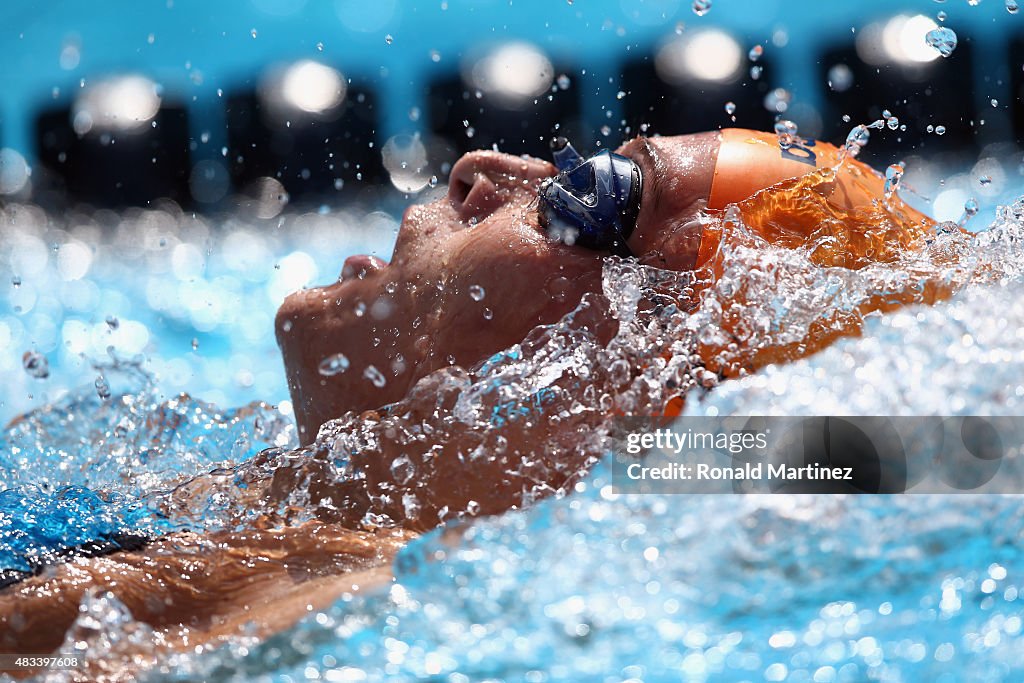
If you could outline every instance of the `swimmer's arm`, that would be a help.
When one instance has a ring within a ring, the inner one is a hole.
[[[140,551],[73,560],[0,591],[0,653],[51,653],[61,646],[66,632],[78,615],[82,599],[88,591],[111,592],[140,621],[155,630],[154,648],[166,650],[181,649],[252,631],[249,623],[255,624],[255,633],[265,635],[287,627],[314,609],[323,609],[345,593],[390,582],[390,562],[410,534],[398,531],[357,532],[316,521],[295,526],[205,535],[179,533],[158,539]]]

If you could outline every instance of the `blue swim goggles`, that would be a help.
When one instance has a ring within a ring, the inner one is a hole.
[[[561,173],[543,182],[539,189],[540,211],[543,223],[550,234],[568,244],[573,244],[622,256],[631,255],[626,243],[635,227],[639,212],[642,189],[642,176],[638,165],[629,158],[604,150],[585,160],[564,137],[555,137],[551,143],[554,162]]]

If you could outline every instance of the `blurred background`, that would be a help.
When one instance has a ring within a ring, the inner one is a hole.
[[[982,210],[970,227],[987,226],[997,203],[1017,194],[1022,170],[1024,36],[1015,0],[862,0],[856,3],[824,3],[807,0],[433,0],[418,2],[391,0],[159,0],[89,3],[22,0],[0,6],[0,202],[5,208],[2,250],[11,281],[0,315],[0,369],[12,379],[0,413],[8,417],[99,373],[96,358],[142,356],[167,386],[231,404],[256,398],[278,401],[287,396],[271,335],[273,311],[288,290],[334,278],[344,257],[359,250],[388,257],[402,206],[443,193],[450,165],[464,152],[482,147],[545,156],[551,135],[568,135],[583,152],[614,146],[638,134],[676,134],[733,126],[769,129],[780,119],[794,121],[801,135],[841,143],[854,124],[881,121],[862,157],[880,167],[904,162],[907,200],[942,220],[957,220],[975,198]]]
[[[556,131],[569,135],[582,147],[613,146],[638,133],[677,134],[733,125],[768,129],[779,116],[796,122],[802,135],[840,142],[853,124],[876,121],[888,109],[900,125],[875,137],[867,154],[884,164],[910,157],[961,161],[994,145],[1018,142],[1024,130],[1021,21],[999,0],[984,3],[874,0],[827,5],[808,1],[560,0],[433,0],[426,2],[339,0],[161,0],[134,3],[10,2],[0,10],[4,63],[0,80],[0,192],[49,204],[141,205],[166,197],[191,210],[208,211],[241,194],[286,193],[292,202],[352,197],[369,188],[390,187],[410,195],[444,179],[451,162],[468,149],[487,148],[546,156],[546,140]],[[954,30],[959,42],[948,59],[926,44],[925,35],[942,24]]]

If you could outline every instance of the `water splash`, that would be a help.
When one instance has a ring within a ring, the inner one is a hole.
[[[897,191],[901,180],[904,174],[904,168],[896,163],[887,167],[885,174],[884,195],[886,202],[891,202]]]
[[[974,197],[970,197],[964,204],[964,212],[958,222],[961,227],[965,226],[979,211],[979,206],[977,201]]]
[[[870,139],[870,132],[867,126],[862,124],[858,124],[849,133],[843,147],[844,156],[846,155],[855,158],[868,143]]]
[[[164,492],[216,467],[244,461],[265,448],[295,446],[296,436],[290,418],[262,403],[227,412],[184,395],[170,400],[161,400],[150,376],[138,363],[119,362],[103,367],[104,395],[91,386],[71,393],[61,400],[18,418],[0,436],[0,570],[29,571],[52,560],[51,555],[93,543],[123,545],[124,539],[150,536],[183,526],[204,529],[207,521],[219,525],[199,510],[180,521],[169,518],[161,508]]]

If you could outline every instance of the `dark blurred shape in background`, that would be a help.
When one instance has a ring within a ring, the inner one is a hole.
[[[777,115],[784,115],[789,102],[788,92],[776,93],[770,85],[772,75],[768,59],[763,58],[764,47],[756,40],[748,52],[737,39],[724,30],[714,28],[684,32],[663,42],[653,54],[643,54],[626,63],[621,77],[625,92],[625,119],[631,131],[667,135],[685,134],[732,126],[770,130]]]
[[[453,148],[455,158],[471,150],[497,148],[513,154],[528,154],[546,158],[549,154],[548,138],[555,133],[578,139],[586,134],[580,118],[579,96],[568,75],[573,70],[565,65],[557,69],[542,50],[528,43],[517,42],[502,45],[481,55],[464,58],[460,72],[440,79],[430,86],[428,93],[430,123],[432,131],[443,138]]]
[[[163,197],[186,203],[190,202],[188,175],[190,167],[188,111],[180,104],[163,102],[158,85],[147,78],[132,75],[101,80],[84,89],[71,107],[60,107],[41,112],[36,121],[36,141],[38,158],[46,172],[51,188],[65,192],[79,200],[102,206],[142,205]]]
[[[868,24],[859,31],[849,45],[828,50],[818,65],[821,81],[828,86],[830,93],[823,110],[824,137],[834,139],[844,137],[850,126],[842,118],[845,113],[854,122],[882,120],[886,111],[899,120],[886,126],[895,132],[878,136],[865,150],[864,161],[884,163],[907,148],[924,155],[977,153],[980,143],[971,126],[976,110],[969,85],[973,79],[972,44],[963,38],[952,54],[946,59],[918,38],[939,25],[924,15],[901,15]],[[936,125],[946,130],[942,135],[935,135]]]
[[[292,198],[318,196],[347,189],[350,195],[359,188],[386,182],[376,135],[379,128],[375,95],[368,89],[352,86],[332,67],[306,60],[272,72],[257,91],[242,92],[229,96],[226,103],[228,141],[226,158],[234,188],[246,188],[261,178],[273,178],[282,184]]]

